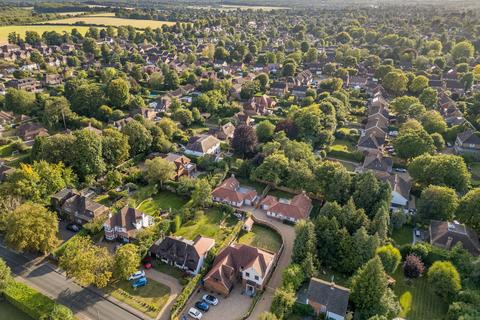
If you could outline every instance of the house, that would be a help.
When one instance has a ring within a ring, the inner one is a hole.
[[[196,172],[196,164],[191,162],[191,160],[187,157],[186,156],[174,153],[168,153],[166,157],[164,159],[169,162],[173,163],[175,166],[175,173],[173,179],[173,180],[177,181],[181,176],[185,176],[190,177]]]
[[[211,135],[199,135],[191,138],[188,143],[185,149],[185,153],[189,155],[200,157],[206,155],[211,155],[218,154],[220,150],[220,141],[215,137]]]
[[[463,248],[470,252],[472,255],[476,256],[480,255],[480,247],[479,238],[475,231],[456,221],[450,222],[431,220],[429,228],[430,244],[449,250],[458,243],[462,244]]]
[[[375,172],[392,173],[393,167],[393,161],[391,157],[385,157],[382,153],[378,152],[374,152],[368,154],[365,158],[362,166],[361,166],[359,171],[365,172],[370,170]]]
[[[254,119],[250,118],[250,116],[249,115],[242,112],[237,112],[234,117],[235,119],[236,124],[239,125],[245,124],[246,125],[251,125],[254,121]]]
[[[107,213],[109,208],[94,201],[82,193],[77,192],[72,189],[63,189],[51,197],[51,204],[59,213],[66,216],[72,222],[82,225],[91,222]]]
[[[315,278],[311,278],[307,293],[307,303],[313,308],[316,315],[325,314],[325,319],[341,320],[345,319],[346,313],[347,312],[350,290],[334,283]]]
[[[125,242],[129,242],[134,239],[137,232],[142,229],[152,226],[154,223],[154,218],[136,209],[126,206],[116,214],[110,216],[103,225],[106,239],[111,241],[117,239]]]
[[[468,130],[458,134],[456,139],[454,148],[457,153],[480,153],[480,133],[473,130]]]
[[[276,101],[268,96],[267,95],[264,95],[260,96],[255,96],[250,99],[243,107],[244,114],[245,113],[251,115],[266,115],[271,114],[271,110],[270,109],[274,107],[276,105]]]
[[[308,88],[307,86],[294,86],[292,89],[292,95],[298,99],[302,99],[306,97],[306,95]]]
[[[226,203],[235,207],[241,207],[244,205],[253,205],[257,198],[257,194],[256,190],[248,188],[241,187],[239,182],[232,173],[232,176],[221,183],[221,185],[216,188],[212,191],[212,195],[213,201],[218,202]]]
[[[288,86],[286,82],[274,82],[270,87],[270,95],[278,97],[281,97],[285,96],[288,92]]]
[[[397,174],[392,175],[376,176],[383,181],[389,183],[392,191],[391,194],[392,195],[391,206],[393,208],[404,208],[408,206],[410,195],[411,186],[410,183]]]
[[[149,250],[151,255],[159,259],[166,264],[174,266],[190,274],[195,275],[199,273],[203,265],[209,251],[213,248],[215,243],[214,239],[203,237],[199,235],[193,240],[188,240],[178,237],[168,236],[155,242]]]
[[[17,130],[18,135],[26,142],[34,140],[37,136],[48,136],[48,132],[46,128],[44,128],[41,124],[37,123],[26,123],[21,125],[20,125]]]
[[[45,74],[42,80],[42,84],[45,86],[57,86],[62,84],[63,82],[63,77],[59,74]]]
[[[273,217],[281,220],[285,220],[297,223],[300,220],[308,218],[309,215],[313,206],[312,205],[311,199],[307,196],[305,192],[303,192],[291,198],[291,200],[279,198],[269,195],[262,200],[260,204],[262,209],[267,211],[267,216]]]
[[[365,134],[361,136],[357,145],[357,149],[360,151],[364,151],[368,152],[382,150],[386,137],[386,133],[377,128],[373,128],[365,132]]]
[[[235,128],[235,126],[230,122],[227,123],[218,127],[220,128],[214,129],[214,130],[216,137],[221,140],[225,140],[232,139],[234,134]]]
[[[41,87],[40,82],[33,78],[25,78],[23,79],[14,79],[9,81],[6,85],[7,87],[22,90],[24,90],[28,92],[37,92]]]
[[[216,293],[225,297],[229,295],[237,281],[241,282],[242,290],[246,295],[253,296],[257,292],[263,290],[269,276],[272,271],[275,257],[276,254],[247,245],[239,244],[232,244],[221,251],[214,260],[212,268],[203,279],[203,284],[205,289]]]

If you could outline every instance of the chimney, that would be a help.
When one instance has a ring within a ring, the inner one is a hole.
[[[450,236],[449,236],[446,243],[446,248],[449,249],[450,249],[453,241],[453,238]]]

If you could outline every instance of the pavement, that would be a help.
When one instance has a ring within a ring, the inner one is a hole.
[[[82,287],[65,277],[62,273],[57,270],[55,266],[41,258],[21,254],[14,252],[0,244],[0,255],[7,263],[18,280],[34,288],[47,296],[70,308],[79,319],[92,320],[137,320],[150,319],[144,316],[134,309],[111,297],[107,297],[98,290]]]
[[[275,269],[260,300],[256,304],[248,320],[258,320],[262,312],[269,311],[272,303],[275,290],[282,286],[282,276],[283,270],[291,264],[291,259],[293,248],[293,244],[295,237],[295,232],[294,227],[286,224],[276,219],[271,218],[267,216],[265,211],[261,209],[254,209],[252,212],[255,218],[260,221],[263,221],[276,227],[282,236],[284,243],[284,249],[278,261],[277,267]]]

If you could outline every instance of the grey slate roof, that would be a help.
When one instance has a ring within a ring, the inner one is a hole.
[[[318,303],[322,305],[326,306],[326,311],[334,313],[341,316],[345,316],[347,310],[350,291],[349,289],[340,286],[333,283],[330,283],[320,279],[315,278],[311,278],[308,289],[308,300]]]

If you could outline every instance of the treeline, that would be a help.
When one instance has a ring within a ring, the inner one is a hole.
[[[37,13],[46,13],[69,12],[77,12],[75,11],[83,12],[88,11],[88,12],[104,10],[104,8],[98,7],[92,7],[88,5],[83,3],[69,2],[41,2],[43,3],[38,3],[34,5],[34,11]]]

